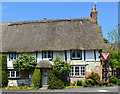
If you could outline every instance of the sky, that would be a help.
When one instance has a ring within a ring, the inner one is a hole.
[[[43,20],[44,18],[51,19],[56,19],[73,18],[79,18],[90,17],[91,10],[93,5],[94,5],[94,2],[3,2],[2,5],[2,20],[3,22],[10,21],[14,22],[19,21],[39,20]],[[98,13],[98,25],[102,27],[103,37],[106,38],[108,37],[108,32],[111,32],[118,24],[118,2],[97,2],[96,5],[96,9]]]

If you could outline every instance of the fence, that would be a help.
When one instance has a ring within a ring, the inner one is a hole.
[[[104,68],[102,71],[102,76],[107,75],[108,72],[119,79],[120,79],[120,69],[114,70],[109,71],[108,69],[107,72]]]

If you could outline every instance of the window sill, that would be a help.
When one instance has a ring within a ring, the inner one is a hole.
[[[85,76],[70,76],[70,78],[85,78]]]
[[[7,77],[10,79],[19,79],[21,77]]]

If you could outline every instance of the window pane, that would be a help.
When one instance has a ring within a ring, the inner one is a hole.
[[[46,51],[44,51],[43,54],[43,58],[46,58]]]
[[[52,58],[52,55],[50,54],[48,54],[48,58]]]
[[[9,78],[10,76],[10,71],[7,71],[7,74]]]
[[[13,59],[13,53],[10,53],[10,59]]]
[[[11,77],[15,77],[15,72],[13,71],[11,71]]]
[[[72,58],[75,58],[75,53],[72,53]]]
[[[16,71],[16,77],[19,77],[19,73],[20,72]]]
[[[80,58],[80,52],[77,52],[77,57]]]

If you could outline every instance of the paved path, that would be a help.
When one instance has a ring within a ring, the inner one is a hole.
[[[91,87],[77,88],[71,88],[67,89],[55,90],[42,89],[34,90],[4,90],[1,92],[116,92],[117,93],[119,91],[118,86],[113,86],[109,87]]]

